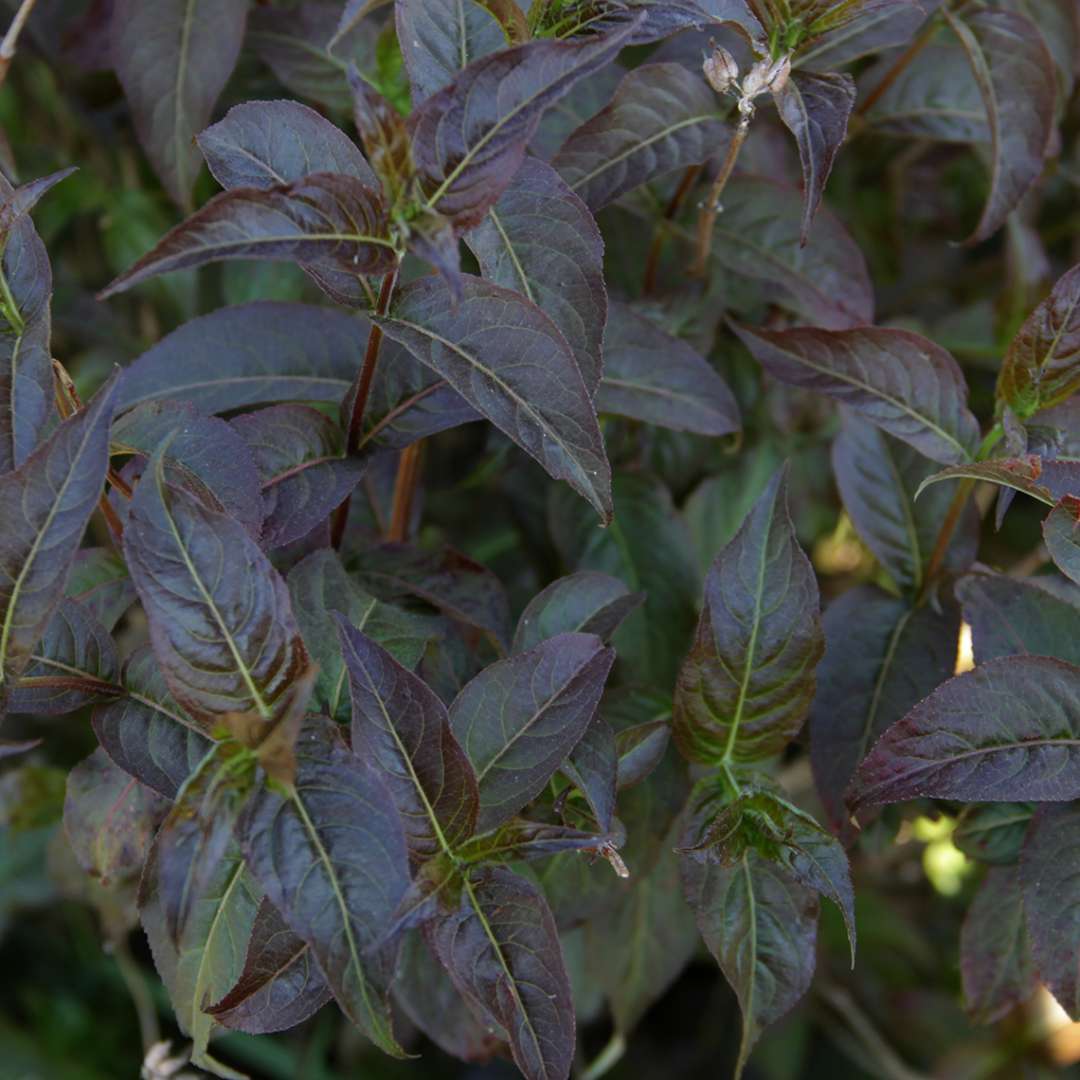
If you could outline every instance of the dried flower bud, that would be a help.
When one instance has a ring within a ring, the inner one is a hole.
[[[741,88],[744,98],[752,99],[768,91],[779,92],[786,84],[790,75],[791,65],[790,56],[784,56],[777,60],[766,58],[757,62],[743,80]]]
[[[724,47],[713,44],[713,52],[705,61],[703,67],[705,76],[710,85],[717,93],[722,94],[731,89],[739,77],[739,68],[735,59]]]

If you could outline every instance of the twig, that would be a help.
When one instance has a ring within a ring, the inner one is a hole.
[[[703,276],[711,250],[713,232],[720,207],[720,200],[737,161],[740,151],[749,131],[752,113],[744,113],[740,118],[723,162],[710,190],[698,220],[697,237],[697,255],[690,272],[692,276]]]
[[[390,522],[386,537],[389,542],[400,543],[406,539],[410,522],[413,501],[419,475],[419,469],[422,440],[405,448],[400,456],[395,483]]]
[[[20,35],[36,4],[36,0],[23,0],[0,44],[0,85],[3,84],[15,55],[17,43]]]

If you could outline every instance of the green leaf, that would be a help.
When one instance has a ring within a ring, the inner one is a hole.
[[[474,766],[479,787],[478,831],[485,832],[508,820],[544,789],[551,776],[582,737],[597,708],[615,654],[593,634],[559,634],[530,650],[489,666],[464,687],[450,708],[450,726]]]
[[[108,460],[108,433],[117,383],[115,374],[86,407],[59,426],[50,438],[13,471],[0,476],[0,520],[4,521],[0,546],[0,697],[30,663],[33,651],[64,594],[65,585],[84,530],[102,492]]]
[[[549,493],[548,521],[556,547],[568,569],[599,571],[621,580],[632,592],[645,592],[644,609],[631,614],[613,638],[620,661],[631,668],[635,681],[647,683],[669,693],[693,630],[700,585],[688,533],[676,510],[668,490],[655,478],[639,473],[623,473],[613,483],[615,519],[607,529],[600,530],[581,503],[562,488]]]
[[[674,734],[682,752],[693,761],[757,761],[779,752],[799,731],[815,693],[814,670],[825,648],[818,613],[818,591],[813,569],[798,543],[788,510],[786,472],[782,470],[773,478],[731,543],[719,554],[706,580],[704,605],[695,640],[679,674],[674,705]]]
[[[140,912],[156,967],[168,991],[180,1029],[193,1040],[192,1064],[227,1080],[245,1080],[244,1075],[216,1061],[207,1051],[215,1020],[204,1009],[218,999],[233,986],[243,969],[245,953],[261,894],[234,845],[218,863],[177,945],[169,935],[158,896],[152,892],[144,898]],[[157,872],[151,863],[144,871],[152,881]]]
[[[587,923],[587,960],[603,986],[617,1031],[626,1034],[630,1032],[652,1004],[661,998],[687,966],[699,946],[695,925],[679,885],[679,862],[673,850],[678,836],[670,832],[665,836],[658,862],[644,875],[633,866],[631,879],[623,884],[619,902],[613,911]]]
[[[1011,865],[1016,863],[1035,807],[1032,803],[990,803],[970,805],[964,808],[952,834],[952,842],[969,857],[993,865]]]
[[[324,550],[314,552],[295,566],[289,573],[288,584],[294,610],[305,644],[319,667],[313,700],[335,719],[345,722],[351,714],[347,686],[347,673],[333,616],[338,613],[388,651],[395,660],[410,670],[420,661],[429,640],[437,634],[437,620],[405,611],[376,599],[364,591],[345,570],[336,552]]]
[[[310,945],[336,1000],[350,1020],[388,1054],[404,1055],[393,1034],[387,996],[394,965],[393,949],[382,942],[409,883],[406,842],[397,810],[375,767],[345,748],[335,724],[325,720],[311,721],[298,740],[296,782],[287,794],[267,788],[256,796],[241,819],[239,835],[249,866],[292,931]]]
[[[438,916],[430,931],[430,940],[458,990],[490,1021],[507,1031],[516,1065],[528,1080],[552,1080],[569,1076],[575,1045],[574,1008],[555,923],[541,891],[525,879],[499,866],[466,872],[458,909]]]

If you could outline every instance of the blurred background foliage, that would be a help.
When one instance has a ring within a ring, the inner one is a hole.
[[[824,906],[819,974],[810,995],[764,1038],[746,1073],[761,1080],[975,1078],[1080,1075],[1080,1034],[1045,993],[991,1027],[973,1027],[960,1008],[959,933],[978,875],[952,841],[953,818],[891,806],[866,833],[855,869],[860,958],[854,973],[837,911]],[[0,97],[0,164],[12,180],[32,179],[74,163],[80,170],[45,198],[34,219],[50,253],[55,280],[53,349],[85,395],[115,363],[126,364],[170,330],[199,313],[257,298],[323,300],[293,265],[233,263],[156,280],[107,305],[93,294],[146,250],[180,217],[137,144],[126,102],[89,27],[94,4],[77,0],[40,0]],[[870,265],[880,324],[912,328],[949,348],[965,367],[976,413],[988,415],[1002,349],[1059,272],[1080,260],[1080,160],[1077,137],[1080,115],[1074,95],[1062,122],[1063,151],[1038,188],[992,242],[970,249],[949,245],[976,221],[985,193],[985,170],[970,148],[856,132],[836,163],[826,202],[852,232]],[[0,1079],[99,1080],[136,1075],[147,1033],[182,1042],[141,933],[110,932],[111,906],[131,900],[94,891],[74,866],[60,827],[66,771],[95,746],[85,714],[73,714],[48,723],[46,756],[0,773]],[[736,352],[715,357],[737,393],[748,424],[742,453],[698,437],[657,430],[638,440],[625,421],[606,430],[613,458],[632,452],[667,483],[690,532],[702,572],[780,460],[791,458],[793,514],[822,582],[824,599],[881,574],[842,512],[827,460],[837,421],[829,404],[777,384],[762,386],[748,357]],[[560,571],[560,554],[545,528],[544,484],[513,483],[537,468],[508,450],[496,432],[474,425],[435,437],[429,448],[424,540],[447,539],[500,575],[518,609],[539,585]],[[740,1018],[734,997],[703,947],[700,956],[640,1022],[629,1053],[607,1073],[614,1080],[648,1077],[713,1078],[731,1069]],[[395,1062],[369,1049],[332,1008],[292,1032],[268,1037],[224,1036],[216,1055],[255,1078],[314,1080],[516,1076],[511,1064],[461,1065],[419,1040],[420,1061]],[[637,294],[648,236],[621,207],[603,212],[610,285]],[[984,559],[1003,566],[1041,565],[1037,508],[1017,505],[1000,532],[984,531]],[[283,87],[251,40],[217,107],[217,116],[239,101],[296,95],[296,86]],[[409,103],[394,35],[389,29],[366,43],[365,67],[404,110]],[[741,166],[748,171],[798,170],[777,126],[756,124]],[[664,315],[690,337],[710,337],[721,312],[705,305]],[[599,1015],[584,1027],[581,1065],[611,1052],[609,1022]],[[806,803],[814,801],[807,760],[794,753],[788,778]],[[488,513],[463,512],[458,493],[480,489]],[[216,190],[205,169],[195,189],[198,206]],[[308,98],[341,123],[344,112]],[[662,203],[669,194],[662,183],[649,196]],[[491,452],[476,469],[478,443]],[[569,960],[581,972],[585,950]],[[588,993],[575,992],[588,1017]]]

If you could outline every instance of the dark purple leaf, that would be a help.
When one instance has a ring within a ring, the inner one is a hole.
[[[576,41],[532,41],[474,62],[447,86],[424,102],[410,117],[418,175],[429,207],[436,209],[461,230],[476,226],[515,176],[543,111],[564,96],[575,83],[612,60],[640,21],[640,17],[624,22],[607,33]]]
[[[451,728],[475,768],[481,794],[477,828],[482,833],[506,821],[542,791],[548,780],[582,737],[595,712],[615,655],[593,634],[560,634],[526,652],[489,666],[465,687],[450,707]]]
[[[467,1062],[487,1062],[505,1041],[505,1032],[494,1033],[490,1024],[483,1022],[457,990],[418,930],[404,936],[393,987],[393,996],[414,1024],[438,1046],[447,1053]]]
[[[970,858],[992,865],[1012,865],[1017,862],[1027,829],[1035,808],[1032,803],[988,803],[968,805],[961,814],[952,835],[954,845]]]
[[[470,862],[486,862],[542,859],[563,852],[576,852],[594,858],[607,852],[613,854],[625,840],[625,831],[619,826],[606,832],[594,832],[558,824],[531,821],[521,818],[514,818],[494,831],[473,839],[459,850],[460,857]],[[621,867],[619,877],[628,876]]]
[[[1080,460],[1045,458],[1035,455],[1028,455],[1022,458],[1002,458],[966,464],[945,469],[924,480],[920,486],[917,496],[930,485],[948,479],[966,478],[990,482],[1022,492],[1050,506],[1055,506],[1057,502],[1080,491]]]
[[[917,608],[868,584],[848,591],[830,605],[824,616],[826,651],[818,670],[818,688],[809,718],[811,757],[817,788],[834,830],[845,836],[851,833],[849,815],[843,804],[843,795],[859,763],[880,735],[955,671],[961,612],[952,604],[939,613],[927,606]]]
[[[591,633],[607,642],[625,618],[643,602],[642,593],[632,593],[623,582],[606,574],[589,571],[583,571],[557,580],[533,597],[521,615],[514,635],[513,652],[522,652],[557,634],[569,632]]]
[[[440,279],[424,278],[400,289],[389,316],[374,318],[388,336],[406,346],[416,358],[444,378],[461,396],[544,466],[555,479],[563,479],[591,503],[606,522],[611,519],[610,469],[588,391],[565,339],[545,314],[518,294],[469,276],[462,276],[464,298],[457,304],[449,287]]]
[[[338,128],[312,109],[297,102],[283,100],[250,102],[234,106],[221,121],[203,130],[197,137],[197,143],[214,177],[223,188],[271,188],[292,183],[312,173],[332,173],[351,176],[370,188],[378,188],[375,174],[353,142]]]
[[[352,737],[354,749],[380,768],[402,821],[411,855],[418,861],[441,854],[448,855],[474,831],[478,807],[477,780],[468,758],[451,732],[447,710],[435,693],[375,642],[338,615],[338,630],[352,698]]]
[[[1074,496],[1067,496],[1060,501],[1043,522],[1043,536],[1048,551],[1055,564],[1063,574],[1075,583],[1080,584],[1080,500]]]
[[[1074,633],[1080,613],[1080,592],[1075,596],[1075,603],[1044,588],[1046,577],[1023,580],[987,573],[973,573],[962,578],[954,589],[963,608],[964,618],[971,625],[974,659],[979,664],[998,657],[1020,654],[1051,656],[1069,663],[1080,665],[1080,638]]]
[[[616,62],[612,62],[574,84],[568,94],[552,107],[544,112],[529,147],[530,151],[543,160],[550,161],[569,136],[608,104],[627,71]]]
[[[740,1075],[748,1055],[764,1029],[785,1014],[808,990],[815,966],[815,944],[819,902],[814,891],[799,883],[790,873],[751,850],[730,866],[699,862],[683,856],[680,864],[684,894],[696,917],[702,937],[735,992],[742,1011],[742,1037],[736,1075]],[[686,845],[698,839],[691,828],[685,836]]]
[[[864,13],[858,13],[844,25],[831,30],[799,50],[797,61],[800,66],[816,71],[829,72],[835,71],[853,61],[875,52],[908,43],[928,15],[917,0],[893,0],[890,4],[873,7]]]
[[[52,274],[45,248],[29,217],[23,216],[10,227],[0,259],[0,279],[7,300],[0,315],[0,474],[19,467],[37,446],[47,425],[54,415],[54,396],[50,349]],[[15,191],[5,178],[0,177],[0,195],[8,199]]]
[[[375,68],[379,25],[377,20],[355,19],[346,23],[340,0],[306,0],[291,9],[272,8],[260,5],[252,15],[248,42],[253,50],[270,68],[279,81],[294,95],[314,102],[339,115],[347,113],[351,104],[346,75],[351,62],[364,72]]]
[[[1025,16],[1009,11],[976,11],[959,17],[946,8],[945,15],[965,50],[983,98],[990,129],[992,166],[990,191],[982,215],[968,243],[979,243],[995,233],[1041,173],[1052,135],[1056,89],[1053,60],[1037,27]]]
[[[603,277],[603,242],[593,216],[553,170],[538,159],[528,158],[485,219],[464,238],[479,262],[482,276],[495,284],[519,292],[546,313],[565,336],[590,393],[594,395],[603,365],[602,350],[608,307]]]
[[[215,103],[237,61],[244,34],[248,6],[246,0],[226,0],[217,4],[201,0],[115,0],[112,21],[112,60],[129,101],[139,138],[169,194],[185,210],[192,209],[191,193],[199,167],[199,153],[192,140],[207,125]]]
[[[366,468],[365,460],[343,455],[344,438],[337,424],[318,410],[302,404],[281,404],[237,417],[230,423],[251,450],[261,478],[261,492],[266,516],[262,526],[262,541],[267,550],[280,547],[308,534],[313,522],[327,516],[350,495]]]
[[[63,596],[66,582],[86,525],[102,492],[108,460],[108,435],[117,384],[115,373],[85,408],[67,420],[14,471],[0,476],[0,579],[0,685],[13,682],[27,668],[36,645]]]
[[[182,488],[167,486],[160,451],[137,487],[124,537],[124,553],[150,625],[151,641],[173,695],[192,717],[211,727],[230,714],[250,714],[266,726],[279,720],[288,703],[290,685],[308,668],[308,657],[292,614],[286,585],[241,523],[209,507]]]
[[[1080,388],[1080,266],[1076,266],[1060,278],[1047,298],[1035,308],[1009,345],[998,380],[998,396],[1021,418],[1063,402]]]
[[[124,561],[110,548],[82,548],[76,555],[66,589],[66,595],[95,617],[110,633],[137,598]]]
[[[202,416],[189,404],[166,400],[142,403],[116,419],[110,435],[111,452],[116,453],[137,453],[149,458],[161,449],[170,480],[180,484],[241,523],[253,537],[260,537],[266,510],[260,491],[260,476],[254,456],[246,443],[229,424],[218,418]]]
[[[1080,720],[1074,707],[1080,688],[1080,668],[1048,657],[1014,656],[991,660],[943,684],[885,732],[860,766],[847,795],[852,809],[922,797],[980,801],[1059,801],[1080,798]]]
[[[601,830],[611,831],[614,816],[620,764],[615,732],[610,723],[601,714],[597,714],[572,752],[560,767],[560,771],[580,791]]]
[[[844,329],[873,322],[873,292],[864,257],[845,226],[825,208],[819,212],[812,238],[804,247],[801,242],[803,203],[801,191],[764,178],[738,176],[728,183],[714,232],[713,261],[729,272],[768,284],[764,298],[796,313],[810,324],[830,329]]]
[[[923,47],[883,91],[878,99],[865,114],[868,122],[877,131],[893,136],[930,139],[946,143],[979,144],[990,142],[990,132],[986,109],[966,55],[957,40],[938,38]],[[865,75],[864,86],[875,92],[878,80],[886,78],[894,60],[885,57]]]
[[[967,387],[959,366],[947,351],[925,338],[905,330],[869,327],[837,331],[802,328],[778,332],[737,327],[737,332],[748,349],[773,377],[789,384],[827,394],[933,460],[948,465],[970,460],[979,441],[979,424],[967,406]]]
[[[192,216],[173,229],[149,252],[103,290],[99,298],[107,298],[160,274],[228,259],[263,259],[302,262],[317,274],[364,274],[384,272],[393,266],[393,249],[387,234],[386,212],[379,194],[353,177],[316,172],[293,183],[268,189],[239,188],[217,195]]]
[[[108,632],[91,612],[75,601],[64,598],[52,616],[41,639],[34,649],[29,664],[11,691],[8,705],[9,711],[55,715],[72,712],[88,704],[119,692],[119,660],[115,644]]]
[[[848,120],[855,103],[856,91],[853,79],[847,74],[815,74],[795,71],[774,97],[780,117],[795,138],[803,171],[805,206],[801,236],[802,244],[806,242],[836,155],[846,138]]]
[[[818,612],[818,589],[812,566],[798,543],[788,510],[786,471],[774,477],[729,545],[718,556],[706,579],[704,604],[694,643],[679,674],[674,706],[674,733],[681,751],[693,761],[757,761],[779,752],[799,731],[815,694],[814,670],[825,648]]]
[[[727,385],[707,360],[687,343],[668,334],[625,304],[615,303],[611,307],[604,338],[604,369],[596,400],[598,411],[627,417],[675,430],[716,437],[738,431],[741,426],[738,405]]]
[[[468,64],[507,47],[507,40],[499,21],[483,6],[470,0],[399,0],[395,5],[397,33],[415,102],[422,102],[451,82]]]
[[[340,613],[354,626],[376,641],[406,668],[412,669],[419,662],[427,643],[437,632],[432,619],[399,609],[376,599],[364,591],[345,570],[337,554],[330,550],[315,551],[296,565],[289,573],[288,582],[293,607],[307,648],[320,667],[313,700],[333,718],[344,722],[350,715],[347,676],[333,613]]]
[[[688,71],[681,63],[648,64],[629,73],[621,83],[609,105],[571,135],[551,162],[569,186],[595,212],[633,189],[673,171],[697,165],[722,152],[731,136],[724,118],[729,109],[699,73]]]
[[[261,301],[222,309],[187,322],[161,340],[124,371],[118,395],[118,412],[156,399],[174,399],[191,403],[205,413],[219,413],[262,404],[290,401],[338,403],[349,388],[364,352],[370,328],[365,319],[310,305]],[[222,356],[230,358],[227,366],[222,364]]]
[[[422,364],[403,346],[384,338],[380,352],[380,362],[375,374],[363,419],[359,448],[363,454],[400,450],[426,436],[483,418],[442,377]]]
[[[211,743],[180,709],[169,692],[150,646],[140,646],[125,662],[121,678],[124,696],[96,707],[92,720],[94,730],[103,749],[119,767],[148,787],[173,801],[183,784],[209,750]]]
[[[264,898],[257,911],[242,971],[236,984],[220,1001],[206,1008],[206,1012],[224,1026],[252,1034],[263,1034],[291,1028],[309,1018],[332,998],[325,979],[317,965],[309,945],[291,931],[276,908]]]
[[[914,496],[921,482],[936,466],[916,451],[845,409],[844,426],[833,445],[832,462],[837,485],[846,509],[858,533],[900,588],[917,592],[922,586],[924,573],[954,494],[946,488],[933,489],[916,501]],[[950,548],[949,567],[964,570],[975,558],[978,539],[978,516],[972,507],[965,515]]]
[[[310,946],[337,1002],[350,1019],[388,1054],[402,1054],[392,1031],[387,995],[393,969],[392,950],[371,947],[380,942],[409,883],[405,838],[397,812],[377,769],[346,749],[329,720],[306,727],[296,746],[298,769],[294,785],[288,794],[265,789],[253,801],[240,823],[241,843],[252,871],[291,930]]]
[[[64,805],[64,826],[75,857],[85,871],[106,885],[137,878],[150,850],[151,842],[167,804],[162,798],[116,767],[99,748],[70,771]]]
[[[1021,853],[1019,873],[1027,933],[1037,974],[1071,1018],[1080,1017],[1080,977],[1074,960],[1078,946],[1076,912],[1078,899],[1075,871],[1077,853],[1079,808],[1075,805],[1040,806],[1033,819]]]
[[[965,1007],[975,1023],[992,1024],[1032,995],[1038,985],[1026,926],[1019,873],[1012,867],[992,867],[987,873],[967,912],[960,934],[960,960]]]
[[[459,909],[448,914],[441,914],[430,930],[430,941],[457,988],[480,1012],[508,1033],[515,1062],[527,1080],[565,1080],[569,1075],[575,1048],[574,1008],[555,923],[540,889],[506,868],[490,867],[471,872],[464,880]]]
[[[502,652],[510,640],[510,616],[508,599],[500,580],[487,568],[450,548],[431,553],[398,545],[385,545],[366,550],[359,572],[361,582],[366,584],[378,595],[391,600],[407,597],[419,598],[450,618],[488,634]]]

